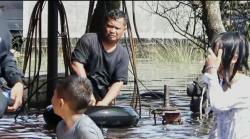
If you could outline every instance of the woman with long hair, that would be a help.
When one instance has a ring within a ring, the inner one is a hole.
[[[209,49],[209,54],[206,59],[204,79],[208,86],[209,102],[210,100],[211,108],[215,115],[215,125],[213,129],[210,134],[210,138],[229,139],[249,139],[250,137],[250,77],[245,74],[249,69],[248,62],[249,48],[249,44],[244,36],[237,32],[225,32],[216,36],[213,40]]]

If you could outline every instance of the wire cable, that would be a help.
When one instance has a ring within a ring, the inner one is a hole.
[[[42,57],[42,51],[43,53],[42,46],[42,12],[44,8],[45,4],[45,0],[39,0],[35,5],[32,12],[30,19],[30,20],[26,41],[24,57],[23,70],[24,76],[27,68],[29,69],[28,74],[28,79],[27,84],[25,81],[28,91],[28,96],[20,108],[17,112],[15,119],[17,118],[19,114],[23,111],[27,103],[28,104],[28,108],[29,110],[31,98],[36,94],[36,102],[39,102],[38,91],[45,85],[52,81],[62,78],[63,77],[58,77],[54,79],[47,79],[47,81],[43,83],[39,86],[40,82],[40,73]],[[69,33],[68,23],[66,14],[65,9],[61,0],[57,3],[59,14],[60,14],[61,28],[61,35],[60,33],[62,44],[63,56],[65,71],[65,76],[68,76],[71,72],[72,74],[71,61],[71,45]],[[33,67],[33,74],[31,74],[31,73]],[[39,105],[38,110],[40,110],[40,106]],[[32,54],[33,50],[35,55]]]

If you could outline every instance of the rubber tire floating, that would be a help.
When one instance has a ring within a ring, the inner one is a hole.
[[[139,120],[139,115],[135,112],[133,108],[128,106],[91,106],[86,109],[85,114],[89,116],[98,126],[103,127],[129,127],[136,126]],[[48,124],[50,126],[56,126],[61,119],[62,121],[61,117],[58,116],[54,113],[52,105],[49,105],[45,110],[43,114],[44,119],[47,125]]]

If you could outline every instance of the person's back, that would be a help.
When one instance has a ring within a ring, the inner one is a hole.
[[[15,83],[16,82],[21,80],[21,74],[18,68],[17,68],[15,60],[13,60],[14,58],[12,53],[10,52],[11,48],[11,44],[12,34],[11,36],[9,29],[8,31],[8,27],[2,19],[0,19],[0,77],[2,77],[7,81],[8,85],[8,86],[12,87]]]
[[[63,130],[67,127],[66,126],[64,121],[59,122],[56,130],[57,136],[60,139],[103,139],[103,136],[101,131],[93,121],[93,120],[88,117],[88,116],[83,114],[79,120],[75,123],[74,127],[73,127],[69,130],[66,132]]]
[[[7,109],[10,113],[14,111],[21,105],[23,97],[23,89],[22,76],[23,76],[21,72],[18,68],[16,64],[16,62],[13,55],[10,50],[11,50],[11,44],[12,36],[9,30],[7,25],[4,21],[4,20],[0,18],[0,80],[1,78],[0,85],[0,118],[1,118]],[[13,103],[8,103],[9,100],[13,101]],[[7,103],[8,105],[10,107],[7,107]],[[6,82],[6,84],[3,83]]]
[[[213,96],[217,98],[214,102],[214,97],[213,100],[212,105],[216,104],[215,108],[213,105],[213,111],[214,111],[217,125],[212,130],[210,139],[218,138],[233,139],[246,139],[250,138],[249,132],[250,126],[250,119],[249,115],[250,111],[250,94],[248,90],[250,90],[250,77],[248,76],[242,75],[232,87],[224,93],[229,93],[226,95],[221,94],[220,98],[219,95]],[[221,103],[217,103],[220,99]],[[213,88],[212,91],[213,91],[217,88]]]
[[[3,19],[0,18],[0,60],[3,59],[4,55],[5,57],[9,51],[11,47],[11,41],[12,37],[9,30],[8,31],[8,26],[6,24]],[[0,66],[1,68],[1,64]]]

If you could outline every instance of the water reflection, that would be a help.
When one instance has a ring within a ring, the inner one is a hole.
[[[16,122],[14,119],[14,116],[7,115],[0,119],[0,138],[12,139],[17,138],[25,139],[28,138],[55,138],[55,134],[53,130],[47,130],[45,127],[42,115],[33,115],[21,117],[18,118]]]
[[[190,138],[194,139],[196,138],[208,138],[208,133],[211,127],[211,119],[204,122],[200,121],[196,117],[192,115],[189,109],[189,104],[190,98],[186,94],[186,85],[190,82],[199,74],[203,64],[173,64],[150,62],[142,62],[137,63],[138,78],[146,87],[140,84],[139,86],[141,93],[151,90],[163,92],[163,87],[166,83],[169,87],[170,97],[171,104],[177,106],[181,112],[183,124],[179,125],[162,125],[160,115],[157,119],[156,123],[158,124],[154,125],[153,115],[150,113],[150,109],[155,108],[161,107],[163,104],[163,99],[142,99],[142,117],[138,123],[137,127],[129,128],[102,128],[105,137],[108,138],[157,138],[181,139],[185,138],[186,139]],[[45,127],[42,115],[33,115],[29,116],[25,116],[20,119],[15,123],[13,116],[6,116],[0,120],[0,138],[55,138],[55,133],[53,130],[49,130]],[[133,89],[133,77],[130,72],[129,77],[130,81],[121,92],[122,95],[116,100],[116,105],[124,105],[128,106],[130,103],[131,93]]]

